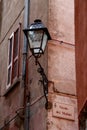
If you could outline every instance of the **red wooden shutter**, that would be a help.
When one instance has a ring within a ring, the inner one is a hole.
[[[20,45],[20,38],[21,28],[21,24],[18,29],[14,32],[14,37],[13,50],[13,56],[12,69],[12,81],[13,83],[15,79],[16,80],[18,78],[19,74],[19,59]]]
[[[12,65],[13,63],[12,68],[12,83],[13,81],[14,80],[18,77],[18,61],[19,47],[19,29],[17,29],[14,33],[14,38],[13,51],[13,61]]]

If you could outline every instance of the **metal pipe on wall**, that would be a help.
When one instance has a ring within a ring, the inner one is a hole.
[[[29,130],[29,100],[25,99],[27,98],[26,91],[26,85],[27,87],[26,82],[26,73],[27,59],[28,47],[28,43],[26,38],[24,35],[24,39],[23,52],[23,62],[22,77],[23,81],[24,93],[24,128],[25,130]],[[24,20],[24,28],[28,28],[27,27],[29,23],[29,16],[30,4],[30,0],[25,0],[25,5]]]

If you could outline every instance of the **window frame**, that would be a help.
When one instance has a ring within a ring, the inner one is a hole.
[[[20,56],[20,40],[21,36],[20,38],[21,32],[21,26],[20,26],[13,32],[12,33],[9,38],[8,51],[8,55],[7,70],[7,78],[6,89],[10,89],[8,88],[12,86],[12,83],[13,85],[15,81],[18,80],[19,76],[19,70]],[[15,37],[16,31],[18,33],[17,36],[18,40],[17,38],[18,42],[17,47],[17,54],[14,58],[14,52],[15,54],[14,50],[15,42]],[[17,69],[16,67],[17,71],[16,69],[16,74],[13,78],[13,74],[15,71],[14,64],[15,62]],[[11,58],[11,63],[9,60],[9,59]],[[10,51],[11,53],[11,57],[10,56]],[[11,69],[11,70],[8,69],[12,68]],[[12,46],[11,48],[9,47]],[[10,45],[11,44],[13,45]],[[13,50],[10,50],[11,49]]]

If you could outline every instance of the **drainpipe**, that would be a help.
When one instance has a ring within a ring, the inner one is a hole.
[[[27,87],[26,82],[26,74],[27,60],[28,47],[28,43],[26,38],[24,34],[24,38],[23,53],[23,62],[22,77],[23,81],[24,93],[24,130],[29,130],[29,108],[30,110],[29,105],[30,107],[29,102],[29,98],[27,101],[26,87]],[[25,0],[25,5],[24,20],[24,28],[28,28],[27,27],[29,23],[29,14],[30,4],[30,0]]]

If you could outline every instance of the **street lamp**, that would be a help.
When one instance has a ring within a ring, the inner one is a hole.
[[[41,75],[42,79],[43,80],[40,80],[43,85],[44,97],[45,95],[46,101],[45,107],[47,110],[50,106],[50,103],[48,101],[48,79],[45,73],[44,72],[44,68],[43,68],[38,60],[38,58],[40,58],[43,53],[44,55],[44,53],[46,46],[48,40],[51,40],[50,34],[49,34],[48,30],[41,21],[42,20],[36,19],[32,24],[23,30],[25,35],[26,35],[26,37],[28,41],[29,47],[31,51],[33,56],[34,56],[36,61],[36,65],[40,65],[39,66],[38,70],[37,70],[40,75]]]
[[[39,58],[41,55],[42,53],[43,55],[46,47],[47,41],[51,39],[50,35],[47,28],[45,27],[41,21],[42,20],[37,19],[34,21],[35,22],[31,24],[28,28],[24,29],[24,32],[27,38],[29,45],[31,51],[34,56],[34,57]]]

